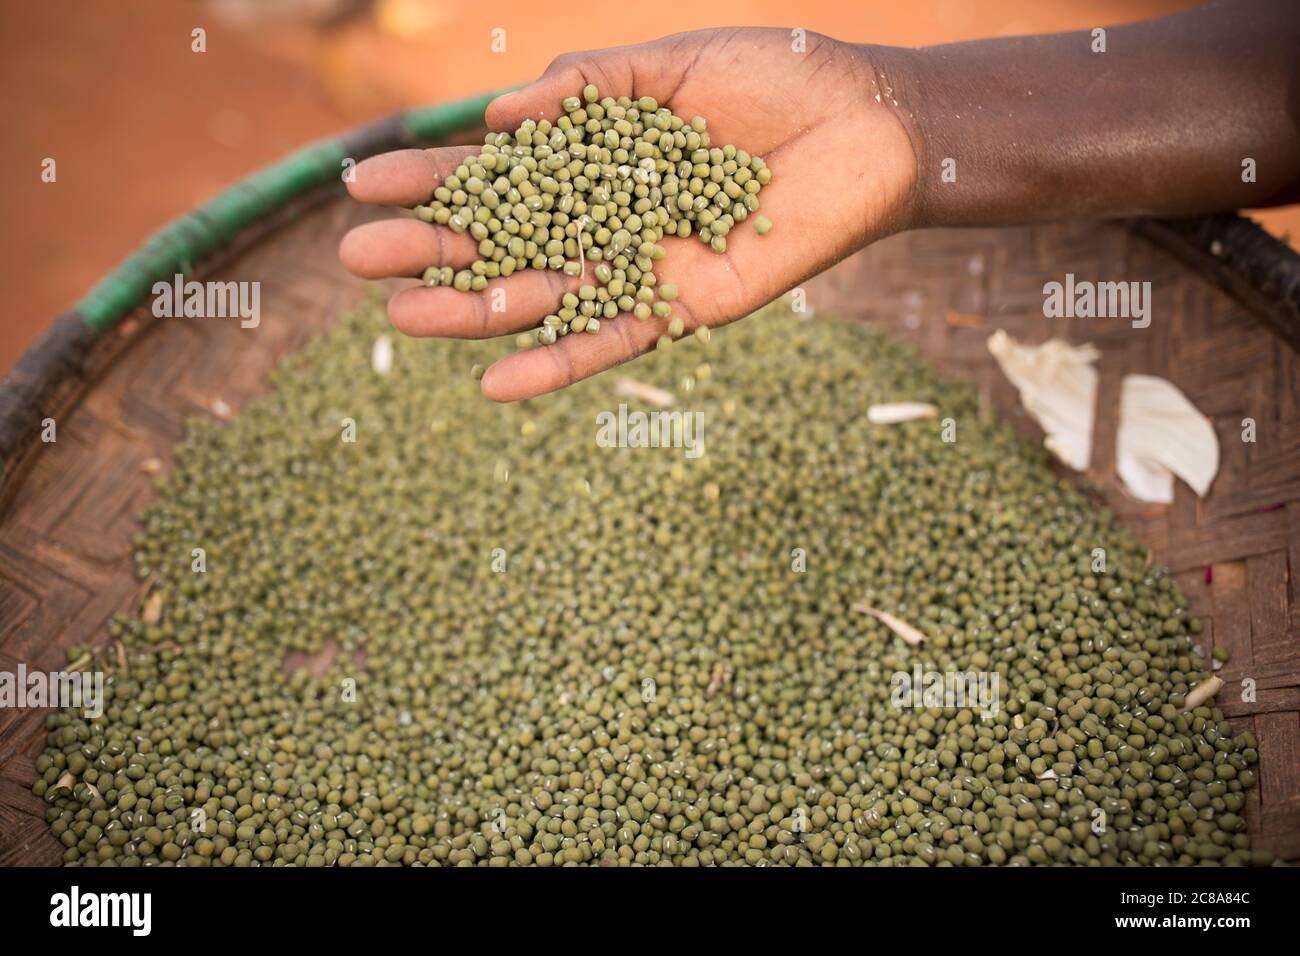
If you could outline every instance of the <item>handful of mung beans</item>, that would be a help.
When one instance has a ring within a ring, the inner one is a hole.
[[[462,291],[482,291],[491,279],[528,268],[557,270],[585,280],[575,293],[568,293],[536,330],[518,336],[520,347],[551,343],[573,332],[598,333],[602,321],[630,312],[639,320],[670,317],[672,296],[657,293],[654,263],[664,258],[663,238],[696,236],[718,253],[725,253],[730,230],[759,209],[759,193],[772,176],[762,159],[734,146],[713,146],[703,117],[684,120],[650,97],[601,97],[595,85],[587,85],[580,95],[563,100],[564,115],[555,122],[526,120],[515,133],[488,133],[481,152],[458,167],[435,191],[429,202],[413,209],[419,219],[469,235],[478,243],[478,259],[466,270],[432,266],[422,276],[427,286],[447,285]],[[772,223],[759,216],[758,232],[766,235]]]

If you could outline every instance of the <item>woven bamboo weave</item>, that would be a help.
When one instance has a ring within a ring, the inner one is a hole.
[[[1092,465],[1085,479],[1152,551],[1152,560],[1171,567],[1205,626],[1201,641],[1230,649],[1220,703],[1236,728],[1253,730],[1260,743],[1258,786],[1250,793],[1246,816],[1256,844],[1286,859],[1300,859],[1300,580],[1292,569],[1300,569],[1300,375],[1296,352],[1286,343],[1288,304],[1274,312],[1272,326],[1222,289],[1211,268],[1167,251],[1168,241],[1146,224],[1057,224],[1010,230],[920,232],[884,240],[814,280],[806,290],[815,309],[878,324],[911,341],[950,378],[975,382],[988,407],[1028,436],[1042,438],[986,350],[985,340],[998,327],[1029,343],[1056,336],[1099,346],[1100,400]],[[106,306],[96,313],[100,331],[45,393],[42,409],[58,418],[58,440],[11,457],[0,488],[0,670],[59,668],[71,643],[104,643],[112,614],[138,611],[143,586],[133,574],[131,539],[155,481],[167,474],[188,415],[227,417],[262,392],[276,362],[365,298],[365,285],[344,273],[335,255],[338,238],[351,225],[382,214],[352,205],[336,187],[281,204],[198,270],[204,278],[261,282],[262,321],[255,333],[235,321],[156,319],[141,307],[118,322]],[[1210,495],[1202,501],[1180,483],[1172,506],[1142,506],[1125,497],[1114,479],[1115,418],[1119,381],[1134,371],[1167,377],[1213,420],[1222,448],[1222,467]],[[45,803],[29,792],[49,710],[0,709],[0,865],[58,863],[63,849],[44,823]],[[1136,330],[1123,320],[1044,319],[1042,285],[1066,273],[1153,283],[1154,313],[1150,328]],[[333,176],[337,149],[311,154]],[[1245,418],[1256,421],[1256,442],[1240,439]],[[1255,681],[1254,702],[1242,701],[1241,681]],[[115,307],[126,310],[134,300],[120,291]]]

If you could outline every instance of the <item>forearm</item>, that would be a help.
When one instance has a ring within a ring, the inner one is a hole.
[[[873,49],[881,93],[910,134],[919,166],[909,225],[995,225],[1039,220],[1148,214],[1177,216],[1296,200],[1300,173],[1300,3],[1216,4],[1159,20],[1105,29],[1105,52],[1095,52],[1092,32],[990,40],[913,50]],[[1246,160],[1253,160],[1255,176],[1243,175]]]

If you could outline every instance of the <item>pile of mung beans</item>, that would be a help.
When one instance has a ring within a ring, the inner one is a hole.
[[[602,322],[627,312],[642,320],[670,317],[677,289],[669,284],[657,288],[654,264],[665,256],[664,237],[697,237],[718,253],[725,253],[729,231],[759,209],[759,192],[772,178],[764,160],[732,145],[713,146],[703,117],[684,120],[650,97],[601,97],[595,85],[587,85],[580,96],[566,98],[557,122],[525,120],[515,133],[488,132],[480,154],[466,160],[438,186],[429,202],[414,207],[416,218],[472,237],[478,244],[478,259],[459,273],[448,266],[430,266],[423,275],[424,284],[481,292],[491,279],[528,268],[557,270],[584,280],[537,329],[516,337],[519,348],[551,344],[572,332],[598,333]],[[765,216],[755,218],[755,229],[764,236],[773,226]]]
[[[68,863],[87,865],[684,865],[1264,864],[1271,858],[1250,848],[1242,813],[1257,757],[1251,734],[1235,734],[1212,700],[1185,711],[1185,697],[1210,670],[1194,641],[1201,628],[1169,574],[1030,445],[984,415],[972,388],[944,383],[906,346],[866,327],[770,309],[706,340],[687,338],[622,370],[675,396],[675,410],[703,413],[705,449],[598,447],[596,415],[640,402],[615,395],[615,371],[546,397],[504,406],[486,402],[464,367],[492,344],[396,339],[387,375],[371,369],[372,344],[387,331],[382,306],[367,307],[281,363],[269,391],[229,424],[195,420],[135,544],[139,575],[154,583],[143,614],[115,618],[106,644],[76,651],[108,670],[106,713],[92,720],[73,709],[52,715],[35,785]],[[997,673],[1003,690],[996,716],[963,707],[895,707],[890,679],[916,668]],[[871,426],[868,405],[901,400],[933,402],[943,418]],[[929,638],[911,645],[856,603],[887,611]]]

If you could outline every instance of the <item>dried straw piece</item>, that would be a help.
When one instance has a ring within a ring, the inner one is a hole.
[[[895,424],[920,419],[937,417],[938,413],[937,407],[929,403],[915,402],[900,402],[873,405],[869,407],[867,415],[869,421],[873,424]]]
[[[372,347],[371,363],[373,371],[381,375],[387,375],[391,371],[393,363],[393,349],[392,340],[386,335],[380,335],[375,340]]]
[[[908,644],[914,646],[919,645],[927,640],[926,635],[906,622],[888,613],[869,606],[863,603],[854,603],[850,607],[856,611],[869,614],[884,624]]]
[[[981,314],[975,313],[964,313],[951,310],[947,310],[945,314],[945,322],[950,326],[966,328],[978,328],[983,326],[984,322],[984,318]]]
[[[1192,710],[1208,700],[1215,697],[1224,684],[1223,680],[1216,676],[1211,676],[1186,695],[1183,712]]]
[[[616,381],[614,389],[618,396],[636,399],[658,407],[665,408],[676,404],[676,399],[673,394],[664,390],[630,378],[621,378]]]
[[[141,615],[141,620],[146,624],[156,624],[160,620],[163,606],[163,595],[162,591],[155,591],[145,602]]]
[[[711,676],[711,680],[705,691],[707,697],[711,697],[724,685],[729,682],[731,675],[730,671],[726,669],[722,662],[718,662],[715,666]]]

